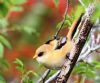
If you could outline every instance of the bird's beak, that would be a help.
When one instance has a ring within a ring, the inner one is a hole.
[[[33,59],[36,59],[37,57],[37,55],[35,55],[34,54]]]

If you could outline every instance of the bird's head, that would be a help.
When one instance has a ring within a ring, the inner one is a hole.
[[[53,51],[57,45],[57,40],[53,40],[48,43],[44,44],[37,48],[37,49],[34,56],[33,57],[34,60],[35,58],[38,62],[42,63],[40,62],[44,61],[45,57],[49,56],[51,51]]]

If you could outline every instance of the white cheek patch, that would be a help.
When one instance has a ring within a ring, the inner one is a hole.
[[[40,57],[36,57],[38,58],[36,60],[40,63],[42,64],[45,63],[45,59],[46,61],[48,56],[44,55]]]

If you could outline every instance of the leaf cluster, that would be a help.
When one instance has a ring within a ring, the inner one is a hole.
[[[97,75],[99,69],[100,71],[100,62],[99,61],[95,61],[95,59],[93,62],[89,63],[85,62],[81,62],[77,64],[76,65],[74,69],[74,72],[73,73],[86,76],[88,78],[95,78]]]

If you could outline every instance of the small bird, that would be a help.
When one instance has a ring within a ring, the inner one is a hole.
[[[37,49],[34,56],[32,57],[35,59],[40,63],[44,65],[46,68],[51,69],[60,69],[63,65],[66,59],[72,60],[69,58],[69,54],[73,46],[73,44],[72,39],[77,28],[82,18],[81,19],[82,15],[81,15],[78,19],[74,21],[66,37],[61,37],[52,39],[48,41],[44,44],[42,45],[38,48]]]

